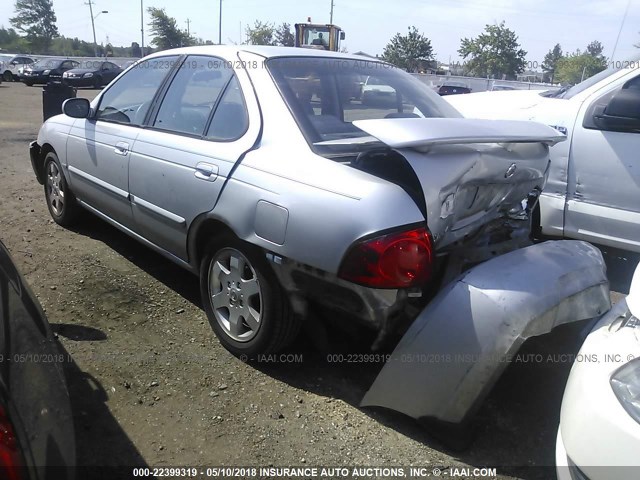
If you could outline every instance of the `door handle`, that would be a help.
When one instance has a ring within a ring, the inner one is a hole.
[[[125,142],[117,142],[114,148],[114,151],[116,154],[126,156],[129,152],[129,144]]]
[[[218,166],[202,162],[196,165],[195,170],[194,176],[199,179],[212,182],[216,180],[218,175]]]

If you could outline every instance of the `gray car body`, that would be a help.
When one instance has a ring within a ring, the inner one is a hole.
[[[360,238],[410,225],[428,223],[437,254],[455,248],[493,222],[504,222],[510,214],[520,215],[529,192],[543,187],[548,171],[548,146],[565,139],[555,129],[529,122],[499,122],[466,120],[461,118],[364,120],[356,125],[376,138],[371,140],[403,157],[416,174],[425,198],[423,207],[398,185],[343,162],[318,155],[304,135],[266,68],[234,68],[245,101],[250,124],[238,141],[217,142],[132,126],[59,116],[47,120],[38,136],[39,152],[55,149],[68,182],[82,206],[189,270],[198,273],[203,240],[226,231],[264,250],[298,314],[306,314],[306,296],[312,294],[297,284],[296,271],[354,293],[365,308],[359,315],[373,327],[384,331],[391,314],[406,309],[408,298],[422,293],[399,290],[377,290],[356,285],[336,277],[344,256]],[[585,275],[580,287],[585,291],[603,288],[603,259],[595,252],[582,256],[585,245],[567,244],[569,254],[557,255],[557,267],[546,273],[528,262],[520,262],[523,278],[531,271],[550,284],[579,270]],[[192,47],[168,53],[211,55],[237,66],[281,56],[311,56],[363,60],[359,57],[310,50],[244,46],[240,47]],[[484,316],[481,312],[471,312],[472,318],[454,317],[449,324],[451,334],[439,347],[454,349],[459,335]],[[539,303],[535,304],[536,315],[519,318],[520,330],[541,333],[551,328]],[[573,292],[548,289],[542,293],[550,295],[545,307],[561,306]],[[484,279],[500,275],[501,263],[491,267],[491,261],[479,267]],[[424,363],[421,374],[436,381],[447,372]],[[495,326],[495,333],[508,344],[517,346],[520,337]],[[401,398],[388,401],[369,401],[412,414],[417,412],[403,407]],[[423,353],[432,346],[424,339],[413,342],[408,349]],[[438,417],[439,404],[418,411],[420,417]],[[429,332],[429,306],[418,318],[425,332]],[[478,377],[486,390],[494,382],[496,375]],[[456,302],[445,286],[441,302]],[[501,301],[509,304],[517,293],[505,291]],[[90,104],[95,111],[107,88]],[[422,393],[419,385],[405,385],[408,398],[413,388]],[[32,161],[41,182],[37,153]],[[329,303],[336,300],[320,294],[320,300]],[[581,256],[583,265],[571,260],[575,255]],[[582,319],[568,315],[562,322]],[[542,252],[551,251],[549,246],[539,248]],[[492,349],[495,342],[490,341],[485,348]],[[492,255],[488,252],[476,262]],[[412,373],[406,379],[417,380]]]

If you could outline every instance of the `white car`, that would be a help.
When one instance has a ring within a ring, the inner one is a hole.
[[[21,74],[22,74],[24,67],[31,65],[36,61],[28,56],[18,55],[16,56],[12,56],[6,59],[3,64],[1,69],[2,79],[7,82],[18,81]]]
[[[612,67],[571,88],[552,91],[515,91],[487,92],[444,98],[467,118],[526,120],[537,121],[553,127],[567,135],[567,140],[551,149],[551,165],[548,182],[540,198],[539,219],[534,226],[542,235],[579,239],[626,250],[640,252],[640,159],[638,152],[640,144],[640,61],[614,62]]]
[[[396,90],[385,81],[377,77],[369,76],[366,80],[362,87],[362,94],[361,96],[362,104],[367,105],[388,102],[396,102]]]
[[[634,276],[629,296],[620,302],[598,322],[585,341],[574,363],[566,387],[562,404],[560,426],[557,437],[556,450],[557,475],[559,480],[592,479],[636,479],[640,477],[640,266]]]

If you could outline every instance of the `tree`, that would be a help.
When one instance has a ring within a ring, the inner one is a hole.
[[[187,32],[178,28],[176,19],[167,15],[164,8],[148,7],[148,11],[151,17],[151,21],[149,24],[153,36],[151,43],[157,46],[158,50],[162,50],[184,46],[194,45],[195,41]]]
[[[276,33],[274,24],[266,22],[264,23],[260,21],[256,20],[254,24],[253,28],[248,26],[246,28],[247,43],[254,45],[275,45],[274,36]]]
[[[400,68],[412,73],[417,72],[428,67],[430,63],[434,61],[433,51],[430,40],[425,36],[421,34],[415,26],[408,27],[407,35],[402,36],[399,32],[392,38],[385,48],[382,56],[383,60],[393,64]]]
[[[548,52],[545,56],[541,66],[544,73],[544,78],[551,83],[553,83],[558,63],[561,58],[563,58],[563,53],[560,44],[556,44],[553,49]]]
[[[466,60],[465,73],[480,77],[503,78],[515,78],[517,74],[524,71],[526,64],[525,59],[527,52],[519,47],[517,34],[506,27],[504,21],[497,25],[486,25],[485,32],[474,39],[463,38],[458,53]]]
[[[10,19],[11,25],[26,35],[28,41],[32,49],[40,53],[46,53],[51,45],[53,39],[59,36],[59,33],[56,24],[57,19],[53,9],[52,0],[17,0],[15,6],[16,16]]]
[[[581,52],[579,49],[573,54],[566,56],[559,60],[557,67],[556,79],[564,84],[576,84],[587,78],[588,78],[607,68],[607,59],[602,54],[603,48],[599,41],[590,43],[585,52]]]
[[[289,23],[284,22],[274,31],[275,39],[275,44],[282,46],[293,47],[295,44],[295,36],[291,31],[291,27]]]
[[[596,40],[590,43],[587,47],[586,52],[590,55],[595,58],[603,58],[602,51],[603,53],[604,48],[602,44],[598,41]]]

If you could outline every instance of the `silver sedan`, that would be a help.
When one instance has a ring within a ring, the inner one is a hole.
[[[340,312],[378,334],[373,348],[389,348],[401,333],[405,334],[362,403],[390,407],[419,419],[430,418],[450,424],[464,421],[506,366],[504,358],[516,352],[526,337],[546,333],[559,324],[598,316],[609,309],[608,285],[600,253],[588,244],[574,241],[530,245],[529,216],[547,179],[550,146],[565,139],[557,130],[534,122],[468,120],[416,79],[386,63],[343,54],[299,48],[215,46],[164,51],[145,58],[114,79],[91,103],[81,98],[66,100],[63,114],[47,120],[31,148],[31,160],[53,218],[60,225],[69,225],[86,209],[200,277],[201,298],[212,328],[228,351],[248,357],[279,350],[295,339],[301,323],[311,312]],[[376,86],[392,93],[388,101],[371,104],[357,97],[363,78],[375,78]]]

